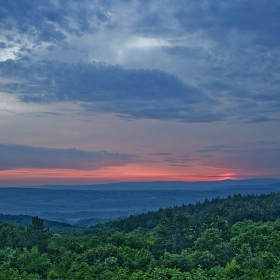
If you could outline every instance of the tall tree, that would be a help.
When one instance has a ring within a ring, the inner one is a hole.
[[[32,222],[31,224],[27,226],[26,235],[27,233],[27,247],[30,248],[37,246],[39,250],[41,252],[46,250],[49,238],[50,238],[49,231],[49,229],[44,226],[44,224],[43,219],[40,218],[36,216],[37,217],[32,217]]]

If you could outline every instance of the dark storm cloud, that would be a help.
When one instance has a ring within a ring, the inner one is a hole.
[[[127,154],[112,153],[104,151],[96,152],[88,152],[83,150],[71,149],[56,149],[40,147],[18,145],[0,144],[0,170],[5,170],[21,168],[51,168],[74,169],[97,169],[103,167],[124,165],[136,160],[136,158]]]
[[[11,78],[19,78],[26,82],[1,84],[0,88],[7,92],[16,94],[23,102],[37,102],[41,103],[52,102],[63,102],[68,101],[81,102],[87,110],[91,110],[97,112],[114,113],[122,116],[134,118],[147,118],[167,120],[174,120],[186,122],[204,122],[215,121],[223,117],[222,113],[215,113],[211,112],[211,108],[215,103],[213,99],[209,97],[202,91],[195,87],[185,84],[175,75],[159,70],[133,69],[125,69],[119,66],[108,65],[101,63],[93,63],[87,64],[83,63],[73,64],[55,61],[39,61],[35,63],[26,63],[22,61],[8,60],[0,63],[0,72],[2,77]]]

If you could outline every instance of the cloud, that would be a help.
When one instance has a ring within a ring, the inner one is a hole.
[[[185,163],[190,162],[191,162],[192,159],[189,154],[175,154],[172,156],[168,156],[164,161],[168,163],[170,166],[185,167],[189,166],[189,165]]]
[[[151,153],[147,155],[151,156],[149,155],[154,156],[152,155],[157,156],[173,156],[174,154],[166,152],[160,152],[158,153]]]
[[[100,25],[109,21],[109,16],[107,12],[106,1],[91,1],[83,0],[78,2],[73,0],[65,1],[48,1],[40,2],[32,0],[23,0],[19,1],[1,1],[1,9],[0,13],[1,29],[5,31],[11,30],[15,32],[26,36],[31,40],[37,43],[44,42],[53,42],[57,43],[64,40],[66,37],[66,33],[80,36],[88,32],[93,32],[97,30]]]
[[[202,47],[193,48],[181,46],[166,47],[162,48],[169,54],[178,58],[185,60],[185,63],[193,63],[196,65],[202,65],[200,75],[195,83],[198,88],[202,90],[210,96],[214,97],[222,103],[225,109],[224,113],[229,117],[235,117],[237,121],[248,123],[256,123],[270,121],[279,121],[280,94],[279,96],[280,87],[278,82],[279,78],[280,52],[280,48],[270,49],[252,44],[249,46],[225,49],[222,47],[208,48],[200,48]]]
[[[4,170],[24,168],[44,169],[45,168],[50,169],[54,168],[65,169],[80,169],[95,170],[104,167],[124,165],[135,161],[137,157],[126,154],[113,153],[105,151],[88,152],[83,150],[71,149],[58,149],[41,147],[37,147],[20,145],[0,144],[0,170]]]
[[[238,121],[246,123],[255,123],[279,120],[280,92],[280,43],[279,34],[280,1],[274,1],[268,5],[266,1],[213,1],[179,0],[175,2],[170,0],[158,1],[90,1],[86,0],[76,1],[41,1],[24,0],[20,1],[2,1],[0,13],[0,45],[1,75],[25,79],[25,83],[2,84],[0,89],[18,95],[23,102],[51,102],[60,101],[81,102],[85,109],[96,112],[113,113],[122,118],[143,118],[189,122],[211,122],[234,118]],[[6,58],[21,59],[17,61],[8,61]],[[100,60],[108,64],[91,62]],[[62,61],[73,61],[78,63],[67,63]],[[117,62],[124,67],[115,65]]]
[[[279,1],[273,1],[268,5],[266,0],[252,1],[236,1],[226,2],[222,0],[215,1],[179,0],[175,2],[170,0],[160,1],[110,1],[86,0],[76,1],[72,0],[66,1],[55,1],[49,0],[41,2],[29,0],[13,1],[1,1],[0,17],[2,30],[12,30],[40,41],[50,42],[64,39],[65,34],[70,34],[78,36],[98,31],[104,24],[110,28],[125,26],[129,26],[131,33],[154,36],[180,35],[202,33],[202,35],[220,42],[231,40],[233,36],[245,35],[254,42],[266,45],[279,45],[280,42],[278,32],[280,25],[278,20],[280,7]]]
[[[260,169],[258,170],[267,169],[280,169],[280,164],[279,160],[280,156],[280,146],[279,142],[260,141],[258,142],[252,142],[233,144],[218,145],[207,147],[203,149],[197,150],[196,153],[200,154],[202,161],[202,165],[211,166],[218,168],[246,170]]]
[[[278,34],[280,24],[278,19],[280,15],[280,1],[274,1],[268,4],[266,0],[254,1],[234,1],[226,2],[222,0],[212,1],[181,0],[177,1],[167,1],[161,2],[149,1],[142,4],[138,17],[133,27],[136,33],[153,36],[158,35],[166,36],[170,34],[177,38],[184,35],[189,35],[198,34],[207,39],[210,39],[215,42],[229,46],[233,43],[242,44],[248,40],[254,43],[266,46],[279,46],[280,42]]]
[[[107,11],[111,8],[109,1],[86,0],[76,1],[72,0],[66,1],[62,0],[56,1],[52,0],[40,1],[29,0],[15,1],[7,0],[9,1],[0,1],[0,41],[2,41],[0,49],[0,60],[5,60],[9,58],[16,59],[28,56],[34,60],[42,56],[47,56],[51,52],[61,57],[60,52],[64,53],[72,51],[72,57],[75,57],[83,47],[79,45],[79,51],[72,43],[72,39],[78,39],[89,34],[93,36],[101,29],[110,22],[110,13]],[[73,56],[73,51],[77,54]]]
[[[128,36],[139,35],[144,37],[167,38],[180,41],[186,37],[195,36],[209,40],[213,43],[230,47],[234,45],[257,44],[264,46],[279,46],[280,40],[278,35],[279,27],[280,5],[279,1],[273,1],[268,5],[266,0],[252,1],[234,1],[226,2],[222,0],[213,1],[179,0],[175,2],[170,0],[160,1],[95,1],[84,0],[54,1],[50,0],[42,1],[27,0],[15,1],[1,1],[0,26],[2,33],[20,44],[19,39],[25,38],[35,44],[47,43],[58,44],[64,44],[72,36],[82,37],[87,34],[94,34],[101,30],[108,32],[113,30],[117,33],[121,31],[126,32]],[[11,33],[19,35],[11,37]]]
[[[162,47],[162,49],[171,55],[178,56],[183,59],[207,59],[211,58],[211,57],[207,51],[200,47],[198,48],[193,48],[185,46],[166,46]]]
[[[194,64],[200,69],[196,78],[196,86],[220,100],[226,100],[226,106],[227,116],[236,116],[237,120],[247,123],[254,123],[279,120],[280,92],[279,82],[280,46],[280,40],[277,34],[280,27],[279,19],[280,13],[280,1],[275,1],[268,6],[266,1],[182,1],[178,4],[173,6],[173,12],[168,16],[174,20],[177,31],[171,31],[170,36],[180,33],[170,46],[161,47],[168,55],[182,59],[186,64]]]
[[[151,162],[156,162],[160,163],[162,162],[166,163],[170,166],[182,167],[186,167],[190,165],[189,164],[193,159],[191,158],[189,154],[183,153],[173,153],[163,152],[160,152],[156,153],[150,153],[146,155],[153,158],[150,159]]]
[[[7,48],[7,44],[4,42],[0,42],[0,49],[4,49]]]
[[[207,96],[204,92],[193,86],[186,84],[175,75],[159,70],[137,69],[125,69],[121,66],[107,65],[103,63],[82,63],[74,64],[56,61],[38,61],[34,63],[19,61],[8,60],[0,63],[0,72],[3,77],[10,78],[19,79],[24,82],[4,83],[0,84],[0,89],[9,93],[16,94],[23,102],[36,102],[40,103],[53,102],[81,102],[86,109],[97,112],[108,113],[115,113],[121,117],[140,118],[147,118],[165,120],[171,120],[187,122],[209,122],[221,119],[223,117],[222,113],[212,113],[211,106],[215,104],[215,100]]]

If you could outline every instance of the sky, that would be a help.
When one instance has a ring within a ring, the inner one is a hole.
[[[256,178],[280,178],[280,1],[254,0],[210,0],[138,0],[52,0],[0,0],[0,186],[19,186],[53,184],[90,184],[131,181],[205,181]]]

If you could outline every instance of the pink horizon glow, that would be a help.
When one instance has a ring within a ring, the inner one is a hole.
[[[80,170],[58,169],[22,169],[4,170],[0,171],[0,186],[32,186],[36,185],[53,184],[61,185],[65,184],[70,185],[80,185],[97,184],[119,182],[137,182],[160,181],[187,181],[191,182],[200,181],[214,181],[246,179],[256,177],[260,177],[263,175],[256,171],[249,174],[242,172],[238,172],[230,170],[223,170],[211,168],[199,167],[188,168],[184,173],[180,170],[163,168],[161,169],[153,166],[134,164],[127,164],[129,165],[107,168],[103,168],[96,170]]]

